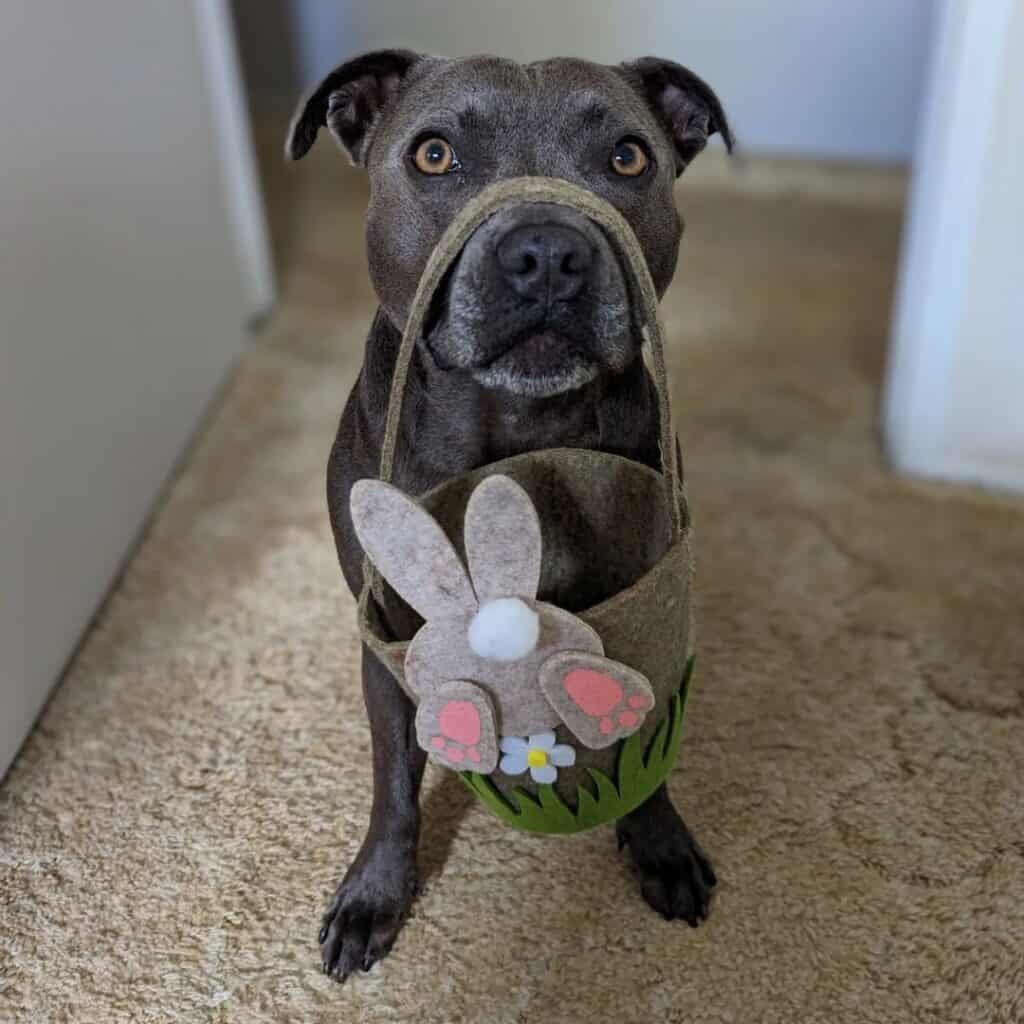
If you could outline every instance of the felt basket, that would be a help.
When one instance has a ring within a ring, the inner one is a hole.
[[[592,193],[562,180],[530,177],[495,183],[468,203],[444,233],[424,270],[397,355],[378,479],[390,482],[409,366],[429,303],[444,275],[475,228],[500,209],[523,202],[560,203],[582,212],[603,229],[622,262],[659,401],[661,472],[628,458],[590,450],[563,448],[524,453],[452,478],[415,499],[439,525],[463,561],[468,557],[463,529],[471,496],[490,477],[504,477],[523,489],[537,513],[541,551],[538,598],[558,606],[560,594],[552,592],[553,568],[560,559],[591,566],[599,558],[601,583],[594,604],[570,610],[600,638],[604,656],[637,672],[650,685],[642,723],[627,736],[597,750],[582,745],[563,722],[553,728],[559,749],[573,749],[575,761],[559,769],[553,782],[535,782],[530,773],[460,770],[461,778],[496,815],[517,828],[549,834],[572,833],[620,818],[644,802],[667,777],[677,759],[692,665],[690,520],[679,473],[655,291],[638,240],[619,212]],[[415,702],[420,697],[406,675],[410,644],[421,620],[407,613],[386,615],[388,623],[409,622],[402,636],[391,635],[381,610],[401,605],[397,596],[367,557],[358,615],[363,640]],[[517,680],[521,688],[535,685],[530,678]],[[501,693],[495,693],[499,730]],[[469,680],[486,688],[486,680]]]

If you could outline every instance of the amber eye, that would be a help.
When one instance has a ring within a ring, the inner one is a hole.
[[[611,161],[612,166],[616,173],[625,176],[635,177],[639,175],[647,168],[649,161],[647,156],[640,144],[634,141],[622,140],[616,144],[612,152]]]
[[[413,161],[418,170],[425,174],[434,175],[440,175],[458,169],[459,164],[453,149],[445,139],[438,137],[430,137],[419,143],[413,155]]]

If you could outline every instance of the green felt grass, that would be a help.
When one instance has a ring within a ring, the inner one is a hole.
[[[621,818],[645,801],[665,779],[674,766],[680,747],[685,706],[694,664],[692,656],[688,661],[679,691],[672,698],[668,713],[645,748],[640,735],[636,733],[620,743],[615,782],[599,770],[587,769],[594,783],[594,793],[582,786],[578,787],[575,810],[566,804],[551,784],[539,786],[536,798],[518,786],[506,796],[499,791],[488,776],[470,772],[460,773],[462,778],[494,814],[514,827],[531,832],[551,834],[571,834]]]

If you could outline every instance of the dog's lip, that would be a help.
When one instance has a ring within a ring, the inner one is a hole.
[[[542,329],[521,336],[505,347],[492,358],[474,369],[497,369],[505,366],[514,367],[521,376],[546,376],[554,370],[565,368],[567,364],[578,365],[592,364],[593,360],[583,345],[554,330]]]

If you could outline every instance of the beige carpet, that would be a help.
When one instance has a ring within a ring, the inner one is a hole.
[[[890,188],[860,187],[858,173],[756,167],[740,184],[712,180],[679,190],[689,226],[678,282],[666,304],[672,368],[699,542],[700,655],[683,756],[670,788],[719,868],[721,887],[710,923],[696,931],[649,913],[609,829],[562,841],[514,834],[489,816],[452,777],[431,769],[425,786],[424,891],[390,959],[342,988],[321,976],[315,939],[320,910],[360,840],[369,802],[369,739],[360,704],[353,608],[335,564],[323,498],[324,463],[373,308],[362,265],[361,184],[327,148],[274,185],[285,294],[279,311],[253,346],[111,599],[0,792],[0,1020],[7,1022],[546,1022],[1003,1022],[1024,1020],[1024,505],[1008,498],[893,479],[881,458],[875,418],[899,222]]]

